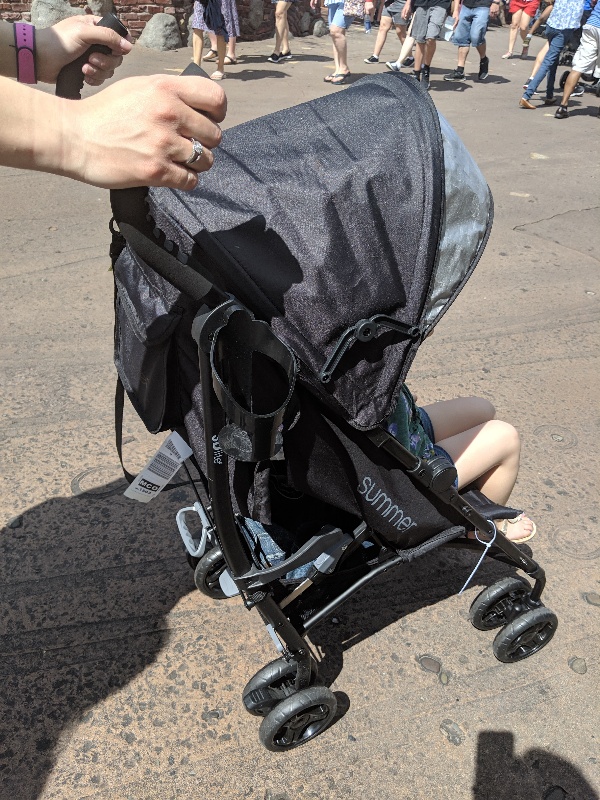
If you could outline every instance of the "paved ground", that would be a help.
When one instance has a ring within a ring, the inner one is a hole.
[[[289,755],[271,755],[258,744],[256,720],[242,710],[239,691],[249,677],[275,655],[256,614],[247,613],[236,600],[216,603],[195,592],[173,523],[173,512],[190,497],[181,489],[144,508],[124,499],[112,431],[112,290],[108,264],[108,193],[53,177],[0,169],[1,214],[3,231],[1,340],[2,380],[1,636],[0,794],[3,800],[183,800],[206,797],[263,799],[466,800],[589,800],[600,797],[599,698],[600,593],[598,503],[600,449],[599,280],[600,231],[597,99],[588,94],[573,104],[572,118],[560,123],[545,109],[525,113],[516,105],[531,63],[501,61],[507,30],[490,32],[491,75],[487,83],[444,84],[438,77],[454,65],[454,49],[442,42],[434,64],[432,98],[463,137],[495,193],[496,219],[490,243],[476,273],[415,363],[410,379],[423,402],[471,391],[494,399],[500,414],[522,431],[525,457],[514,500],[529,510],[540,528],[534,554],[548,571],[547,603],[561,618],[555,641],[538,655],[517,665],[501,665],[491,654],[491,635],[473,630],[465,617],[480,587],[507,573],[500,565],[486,566],[463,597],[456,596],[472,560],[437,554],[371,584],[311,637],[323,669],[347,712],[324,736]],[[239,46],[242,63],[228,77],[229,125],[335,90],[321,82],[332,66],[327,39],[294,40],[295,60],[280,68],[265,62],[271,42]],[[127,73],[179,70],[189,61],[190,50],[159,55],[140,49],[128,59]],[[131,413],[126,422],[128,465],[141,465],[155,445]],[[373,43],[356,27],[349,35],[354,78],[380,68],[362,64]],[[440,674],[422,669],[417,659],[427,653],[441,662]],[[389,43],[383,56],[395,56],[398,48]]]

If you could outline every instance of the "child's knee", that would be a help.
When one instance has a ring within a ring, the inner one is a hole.
[[[493,404],[488,399],[477,397],[472,397],[470,400],[472,404],[474,418],[476,416],[480,422],[478,424],[494,420],[496,414],[496,410]]]
[[[494,420],[493,423],[497,430],[497,435],[502,441],[505,451],[508,456],[512,456],[519,457],[521,448],[521,438],[519,433],[512,424],[499,420]]]

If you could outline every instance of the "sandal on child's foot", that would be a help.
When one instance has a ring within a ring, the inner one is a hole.
[[[536,534],[537,528],[534,522],[523,513],[514,518],[502,520],[497,523],[498,530],[506,536],[513,544],[520,544],[531,540]],[[509,526],[518,526],[521,526],[523,535],[518,536],[519,531],[516,530],[510,531]],[[513,538],[516,533],[517,538]]]

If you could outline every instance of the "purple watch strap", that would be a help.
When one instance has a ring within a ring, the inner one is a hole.
[[[29,24],[20,22],[14,24],[14,31],[17,60],[17,80],[22,83],[33,84],[37,83],[35,65],[35,27]]]

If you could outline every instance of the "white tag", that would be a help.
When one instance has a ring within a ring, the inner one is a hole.
[[[179,434],[173,432],[167,438],[156,453],[150,460],[123,494],[127,497],[146,503],[155,497],[169,482],[179,469],[184,460],[191,456],[193,451]]]

